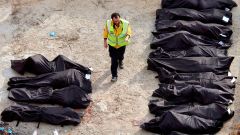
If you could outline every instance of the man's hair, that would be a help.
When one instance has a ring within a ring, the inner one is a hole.
[[[118,13],[112,13],[111,18],[111,19],[115,18],[120,17],[120,14]]]

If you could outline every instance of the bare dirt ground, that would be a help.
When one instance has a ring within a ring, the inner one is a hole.
[[[138,126],[138,124],[152,117],[148,112],[147,104],[151,94],[158,86],[158,81],[154,78],[156,74],[146,69],[146,60],[150,51],[149,46],[151,39],[151,32],[154,28],[155,12],[157,8],[160,8],[160,0],[84,0],[37,0],[24,2],[18,6],[18,10],[14,15],[10,15],[11,9],[11,4],[6,0],[0,0],[0,72],[0,111],[14,103],[7,99],[7,82],[9,77],[19,76],[10,69],[10,60],[24,58],[36,54],[41,54],[51,60],[58,55],[62,54],[79,63],[94,68],[94,72],[92,77],[93,87],[93,92],[92,96],[93,102],[91,106],[86,112],[85,116],[81,124],[75,127],[71,126],[59,127],[41,123],[38,133],[40,135],[52,135],[54,130],[57,129],[60,135],[137,135],[150,135],[152,134],[141,130]],[[133,31],[132,44],[127,47],[125,58],[125,69],[119,71],[119,80],[115,83],[110,82],[111,77],[110,70],[110,60],[107,50],[103,48],[103,43],[102,32],[105,21],[109,18],[111,13],[116,11],[120,12],[122,17],[130,21]],[[233,39],[234,45],[229,51],[229,55],[237,57],[236,58],[231,68],[233,75],[238,76],[239,71],[240,37],[240,7],[233,9],[233,21],[234,23],[232,27],[234,31]],[[239,121],[239,107],[240,101],[238,98],[240,94],[237,87],[236,92],[236,100],[232,106],[236,111],[235,117],[225,124],[224,129],[217,134],[221,135],[226,135],[231,133]],[[10,124],[22,135],[31,135],[37,127],[37,123],[21,123],[17,128],[15,122]],[[49,37],[49,32],[53,31],[57,33],[57,38],[53,39]],[[238,4],[240,5],[240,1],[238,0]]]

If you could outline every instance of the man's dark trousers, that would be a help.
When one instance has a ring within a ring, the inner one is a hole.
[[[125,50],[126,46],[121,47],[117,49],[109,45],[109,54],[111,58],[111,69],[112,77],[118,77],[117,74],[117,70],[119,63],[119,62],[123,61],[124,57]]]

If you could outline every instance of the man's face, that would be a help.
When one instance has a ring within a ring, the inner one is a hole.
[[[114,25],[119,25],[120,23],[120,17],[119,16],[117,17],[113,17],[113,20],[112,18]]]

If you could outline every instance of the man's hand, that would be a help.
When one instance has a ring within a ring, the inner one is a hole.
[[[104,48],[107,49],[108,48],[107,39],[104,39]]]
[[[125,42],[128,42],[130,37],[128,34],[125,39]]]
[[[106,48],[107,50],[108,46],[107,43],[104,43],[104,48]]]

